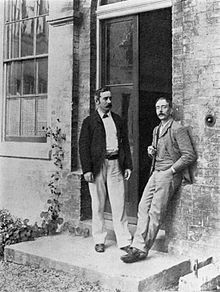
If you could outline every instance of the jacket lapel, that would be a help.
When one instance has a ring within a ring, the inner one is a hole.
[[[160,134],[159,132],[159,138],[163,136],[167,133],[168,130],[171,126],[173,122],[173,121],[172,117],[162,130]],[[161,124],[160,125],[161,127]]]
[[[94,123],[98,125],[98,124],[102,126],[101,127],[103,128],[104,131],[104,125],[102,120],[97,110],[94,112],[93,119],[94,119]]]
[[[114,112],[111,112],[112,118],[115,124],[117,132],[117,136],[119,139],[120,127],[119,122],[116,115],[115,116]]]

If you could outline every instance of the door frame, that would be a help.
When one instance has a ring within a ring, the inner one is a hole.
[[[97,53],[96,76],[96,88],[100,88],[101,84],[102,66],[101,68],[102,60],[101,52],[102,50],[102,29],[101,22],[104,20],[120,17],[132,16],[136,15],[137,23],[138,21],[138,14],[145,12],[150,11],[172,7],[172,3],[171,0],[148,0],[146,3],[146,0],[129,0],[107,5],[101,5],[101,0],[98,0],[97,13],[96,27],[97,31],[96,33],[97,41]],[[134,78],[134,90],[139,93],[138,86],[139,82],[139,78],[138,73]],[[137,95],[135,99],[137,108],[136,109],[136,117],[133,118],[137,120],[139,116],[138,105],[139,99]],[[139,51],[136,47],[136,51],[133,57],[135,58],[136,66],[138,66],[139,55]],[[136,159],[133,162],[134,166],[138,167],[139,159],[139,152],[137,151]],[[138,218],[129,216],[129,223],[136,224]],[[112,215],[109,213],[105,213],[105,219],[112,220]],[[136,69],[139,73],[138,67]],[[138,33],[137,35],[137,41],[138,39]],[[137,42],[137,46],[140,44]],[[137,145],[134,146],[137,148]],[[138,176],[138,173],[136,175]],[[136,179],[138,180],[138,177]]]
[[[135,14],[137,14],[148,11],[165,8],[172,7],[172,0],[129,0],[115,3],[107,5],[101,5],[101,0],[98,0],[96,13],[97,17],[96,22],[96,32],[97,50],[96,79],[96,88],[99,89],[101,82],[101,40],[101,20],[106,19]]]

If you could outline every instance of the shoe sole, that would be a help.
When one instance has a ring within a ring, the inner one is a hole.
[[[142,256],[144,257],[136,258],[131,260],[121,257],[121,260],[125,263],[132,263],[141,261],[146,259],[148,257],[146,256]]]

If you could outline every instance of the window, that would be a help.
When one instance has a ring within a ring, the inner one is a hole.
[[[46,18],[49,9],[47,0],[5,0],[5,23],[4,27],[5,33],[4,61],[5,73],[5,141],[12,141],[41,142],[46,142],[45,131],[44,129],[47,124],[47,90],[48,68],[48,25]]]

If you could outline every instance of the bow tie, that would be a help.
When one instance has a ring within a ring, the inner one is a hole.
[[[103,116],[103,119],[109,117],[107,113],[106,112]]]

